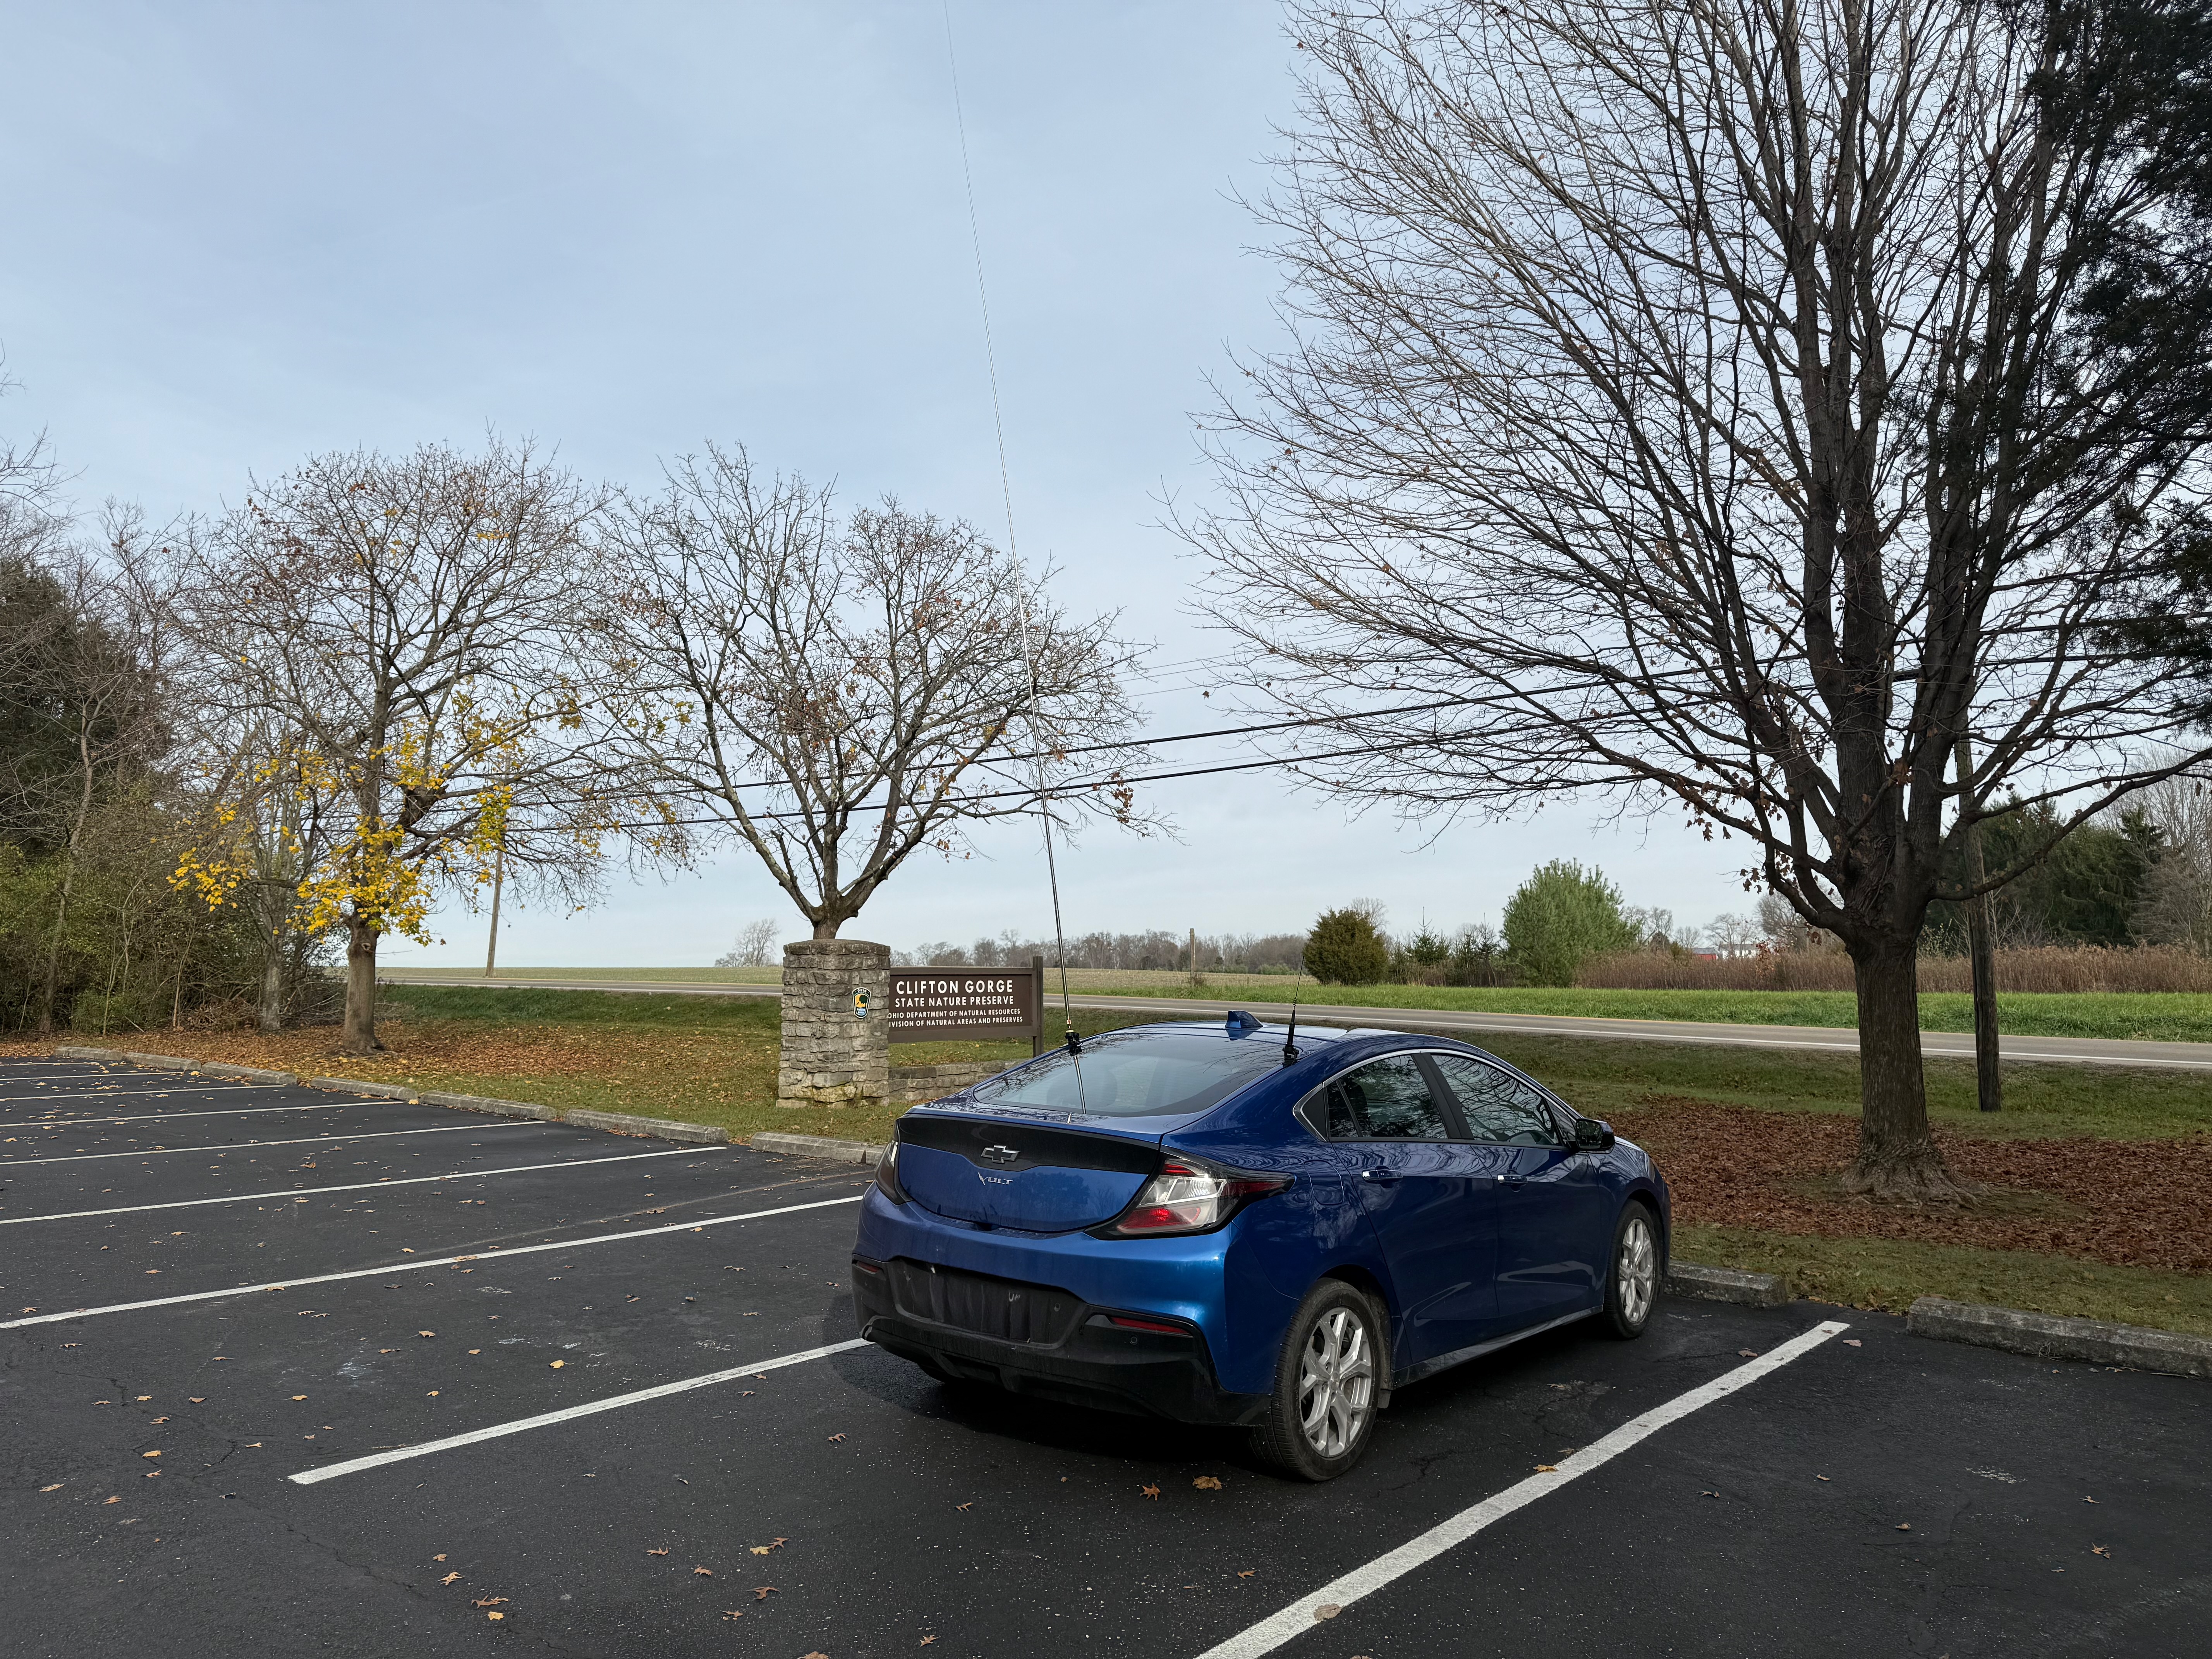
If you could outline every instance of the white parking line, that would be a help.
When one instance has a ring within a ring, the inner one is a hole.
[[[88,1115],[63,1119],[46,1119],[0,1122],[0,1128],[50,1128],[59,1130],[82,1124],[105,1125],[179,1118],[338,1109],[349,1105],[371,1104],[367,1101],[342,1102],[265,1108],[226,1109],[219,1110],[121,1116]]]
[[[1555,1471],[1539,1473],[1460,1512],[1398,1547],[1332,1582],[1202,1654],[1199,1659],[1260,1659],[1350,1604],[1386,1586],[1516,1510],[1606,1463],[1657,1431],[1786,1365],[1849,1328],[1845,1322],[1826,1322],[1710,1382],[1632,1419],[1594,1443],[1565,1456]]]
[[[484,1124],[468,1124],[402,1131],[374,1132],[278,1140],[238,1142],[177,1147],[162,1147],[97,1154],[83,1153],[46,1158],[0,1159],[0,1170],[32,1165],[123,1158],[144,1158],[316,1144],[324,1145],[374,1138],[548,1127],[541,1122],[531,1121]]]
[[[308,1486],[371,1468],[736,1380],[757,1376],[763,1373],[870,1346],[862,1339],[855,1339],[793,1353],[490,1426],[434,1441],[392,1449],[294,1474],[287,1478],[293,1482]]]
[[[88,1098],[124,1098],[137,1097],[162,1097],[179,1093],[257,1091],[298,1086],[265,1083],[244,1083],[240,1084],[176,1085],[138,1090],[111,1089],[60,1091],[21,1095],[0,1095],[0,1103],[16,1101],[46,1101]]]
[[[732,1149],[708,1146],[672,1151],[560,1161],[432,1176],[317,1187],[303,1187],[193,1200],[5,1218],[0,1218],[0,1225],[88,1218],[355,1191],[387,1190],[410,1185],[466,1181],[490,1176],[557,1169],[615,1162],[711,1153]]]
[[[845,1197],[647,1228],[503,1249],[493,1245],[477,1252],[278,1281],[252,1284],[122,1304],[80,1308],[0,1322],[1,1330],[261,1293],[481,1261],[499,1261],[540,1252],[580,1249],[597,1244],[639,1239],[862,1201],[863,1194]]]

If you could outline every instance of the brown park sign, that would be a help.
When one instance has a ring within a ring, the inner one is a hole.
[[[1027,1038],[1036,1045],[1042,1037],[1042,958],[1032,958],[1030,964],[1018,968],[970,969],[967,968],[892,969],[890,972],[888,1041],[897,1042],[952,1040],[1000,1041]]]

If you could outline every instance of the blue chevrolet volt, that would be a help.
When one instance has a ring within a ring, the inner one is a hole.
[[[1449,1039],[1376,1031],[1288,1033],[1237,1012],[1221,1024],[1158,1024],[1083,1039],[902,1116],[863,1204],[852,1269],[863,1336],[944,1382],[972,1381],[1057,1401],[1249,1429],[1260,1459],[1293,1478],[1328,1480],[1354,1466],[1394,1389],[1534,1333],[1584,1318],[1621,1339],[1639,1336],[1650,1318],[1667,1256],[1670,1207],[1668,1187],[1647,1154],[1491,1055]]]

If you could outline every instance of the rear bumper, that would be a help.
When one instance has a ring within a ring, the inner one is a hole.
[[[1123,1328],[1110,1322],[1115,1310],[1078,1301],[1050,1340],[1017,1340],[963,1329],[899,1304],[889,1265],[856,1255],[851,1278],[862,1337],[887,1350],[943,1374],[991,1382],[1013,1392],[1066,1403],[1203,1425],[1247,1425],[1267,1408],[1267,1395],[1234,1394],[1220,1389],[1203,1333],[1188,1325],[1176,1334]],[[1139,1316],[1158,1323],[1181,1323],[1144,1313]]]

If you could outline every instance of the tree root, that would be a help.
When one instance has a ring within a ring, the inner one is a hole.
[[[1972,1208],[1977,1201],[1978,1188],[1952,1176],[1932,1144],[1881,1153],[1863,1151],[1842,1173],[1839,1182],[1844,1193],[1865,1197],[1875,1202],[1921,1207]]]

